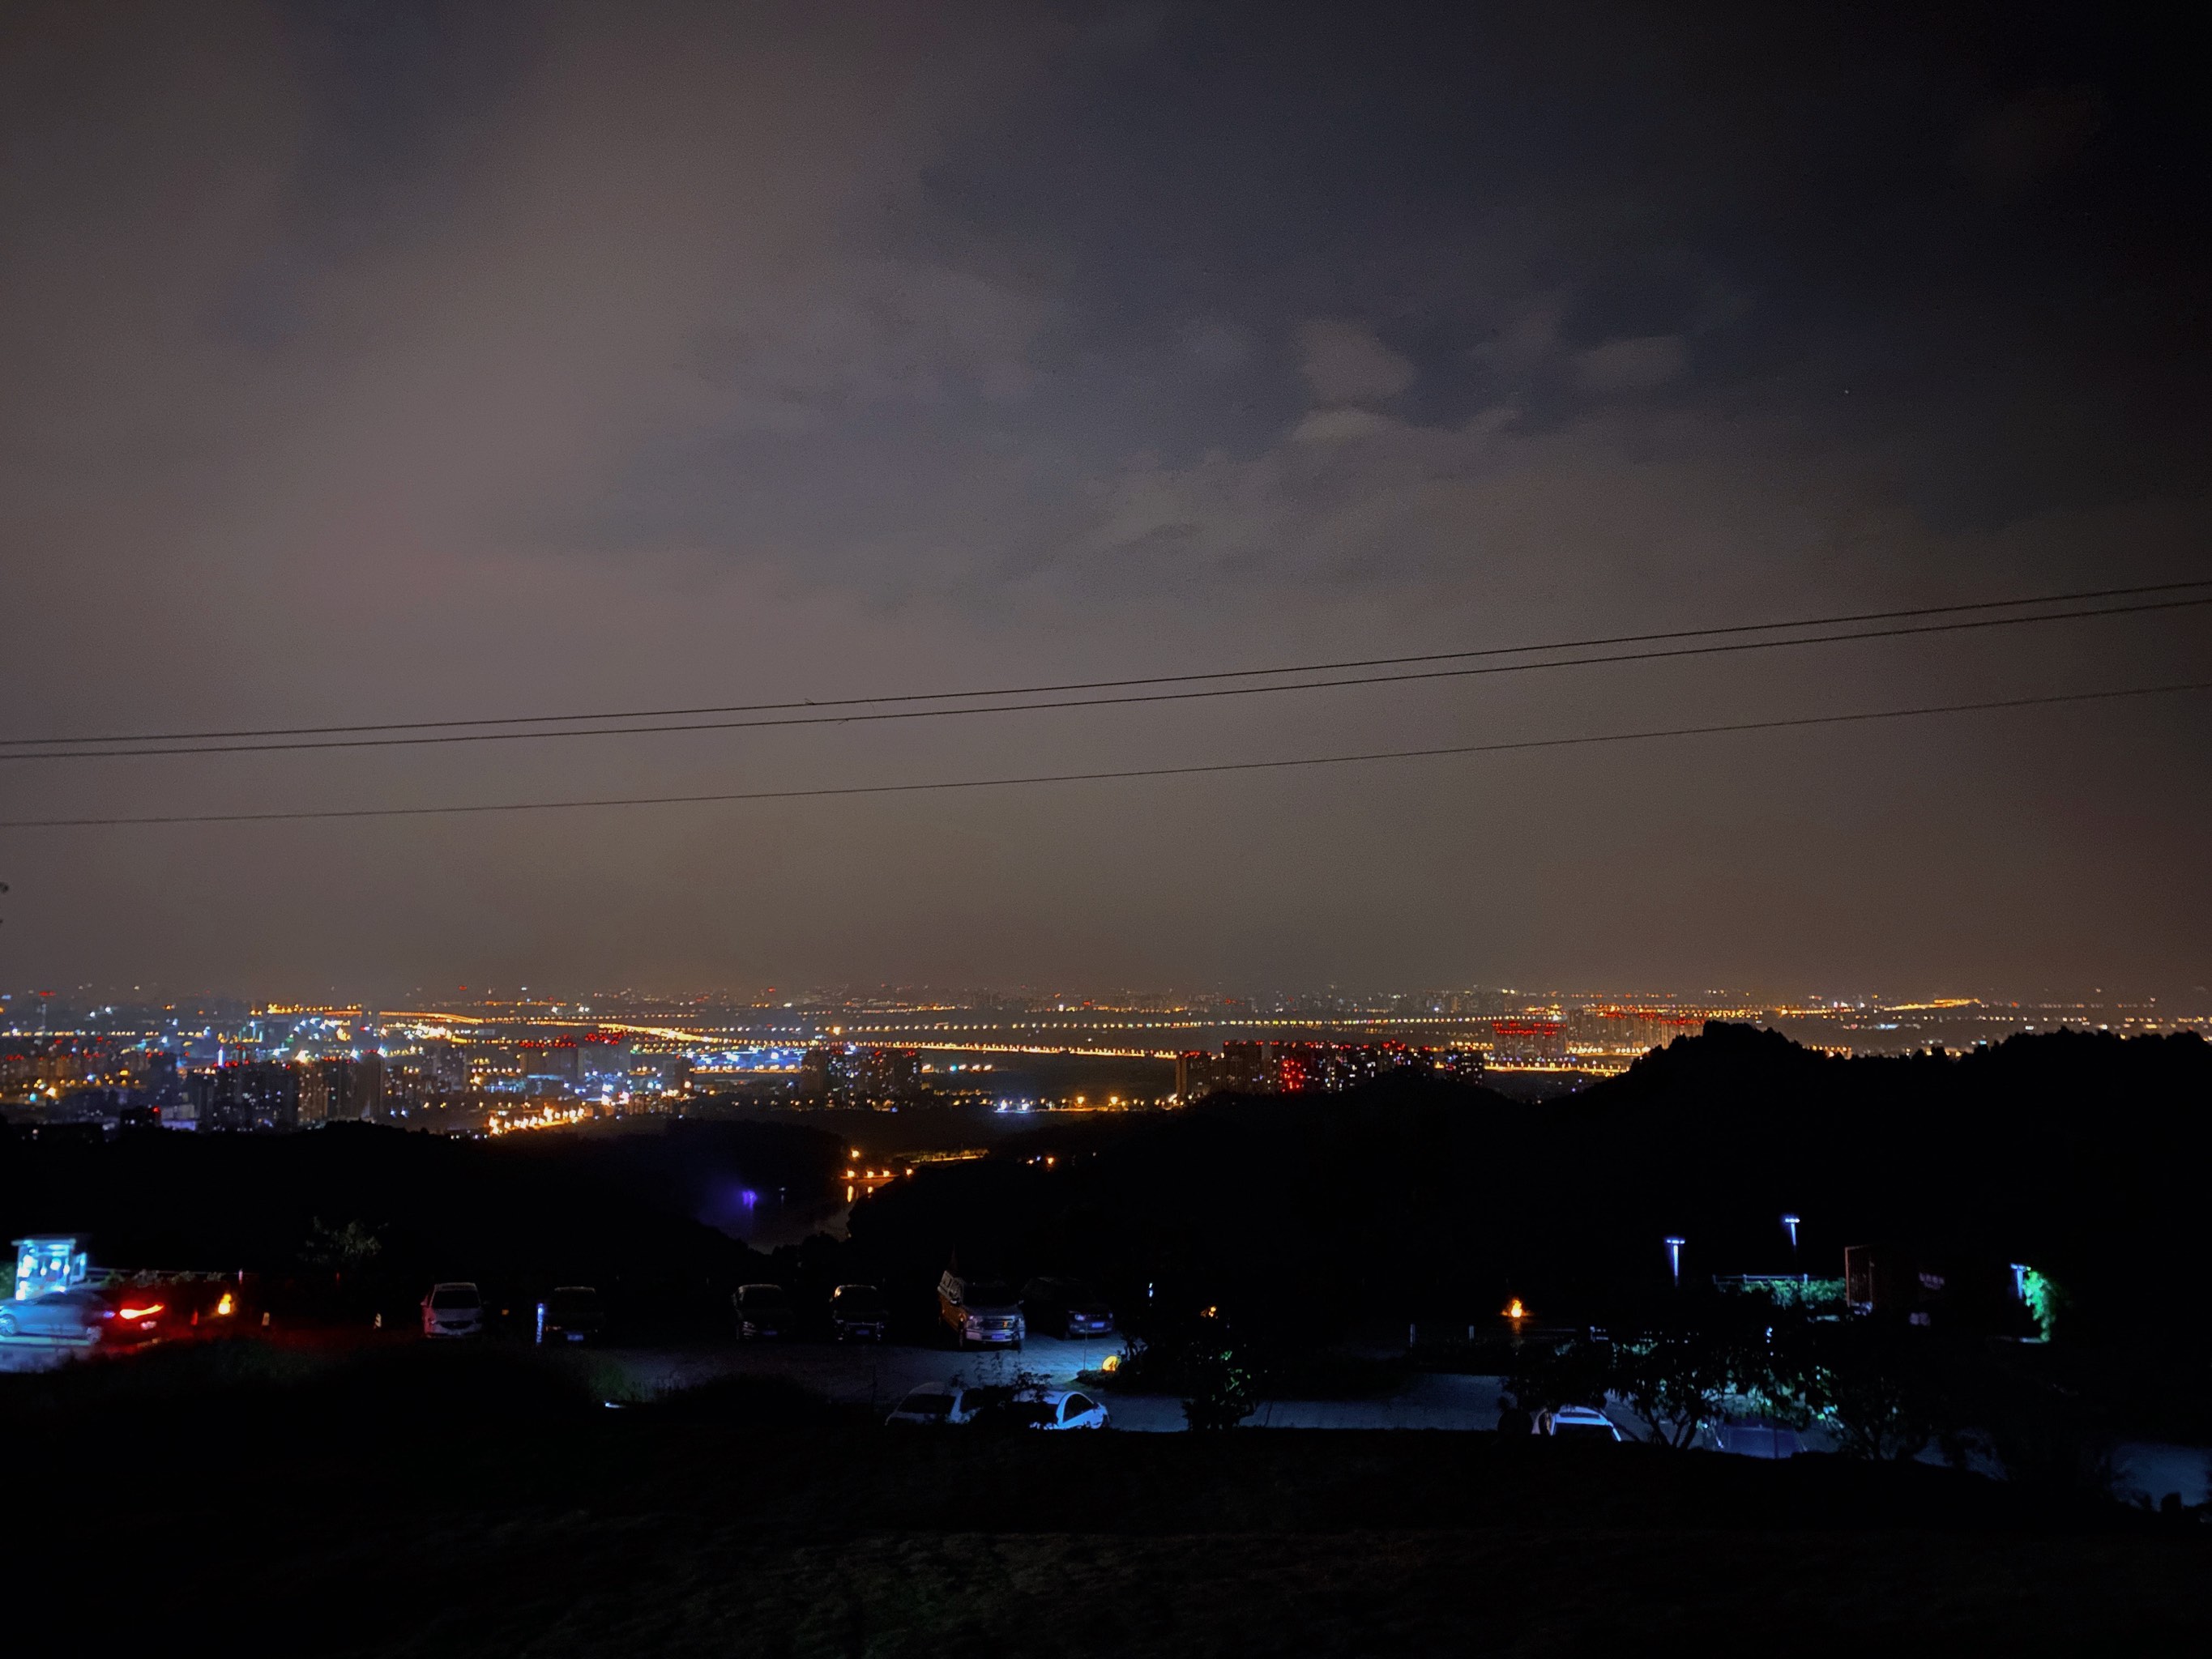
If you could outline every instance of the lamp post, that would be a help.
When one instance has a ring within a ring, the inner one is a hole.
[[[1785,1213],[1779,1218],[1788,1235],[1791,1245],[1793,1267],[1800,1269],[1801,1284],[1805,1281],[1799,1256],[1799,1231],[1801,1218],[1796,1213]]]
[[[1679,1290],[1680,1279],[1680,1253],[1686,1240],[1680,1237],[1669,1236],[1664,1241],[1669,1258],[1670,1270],[1674,1285]]]

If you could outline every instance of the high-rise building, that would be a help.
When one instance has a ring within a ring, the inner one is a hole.
[[[1397,1071],[1433,1069],[1437,1060],[1432,1051],[1397,1042],[1353,1043],[1320,1042],[1275,1042],[1272,1047],[1253,1041],[1231,1041],[1218,1057],[1200,1050],[1178,1055],[1176,1064],[1177,1095],[1187,1103],[1211,1093],[1321,1092],[1346,1090]],[[1481,1055],[1454,1052],[1459,1074],[1480,1074]]]
[[[1492,1054],[1497,1060],[1526,1063],[1555,1062],[1565,1060],[1567,1050],[1566,1026],[1563,1018],[1540,1010],[1513,1018],[1500,1018],[1491,1021],[1493,1040]]]
[[[799,1093],[807,1099],[843,1105],[885,1103],[911,1097],[918,1091],[920,1055],[915,1049],[836,1042],[811,1047],[802,1057],[799,1071]]]
[[[574,1087],[581,1081],[581,1056],[576,1039],[562,1036],[550,1041],[526,1040],[517,1044],[526,1085],[551,1085]]]
[[[361,1056],[324,1059],[300,1066],[298,1120],[302,1124],[379,1120],[383,1116],[386,1066],[382,1056],[373,1052]]]
[[[579,1082],[587,1082],[603,1079],[626,1079],[632,1062],[634,1048],[632,1039],[625,1034],[611,1032],[593,1032],[579,1040],[576,1045]]]
[[[432,1040],[422,1044],[422,1069],[434,1090],[458,1093],[468,1085],[467,1056],[459,1045],[448,1040]]]
[[[1278,1079],[1269,1063],[1266,1043],[1255,1041],[1224,1041],[1220,1063],[1218,1088],[1234,1092],[1255,1093],[1267,1091],[1276,1085]]]
[[[1486,1055],[1482,1049],[1468,1048],[1449,1048],[1437,1054],[1434,1060],[1434,1067],[1439,1075],[1465,1083],[1480,1083],[1485,1074]]]
[[[288,1130],[297,1127],[301,1120],[302,1068],[273,1061],[233,1062],[190,1076],[186,1092],[199,1129],[238,1132]]]
[[[1220,1064],[1218,1057],[1205,1050],[1190,1050],[1176,1055],[1174,1092],[1179,1100],[1188,1103],[1212,1093],[1219,1086]]]

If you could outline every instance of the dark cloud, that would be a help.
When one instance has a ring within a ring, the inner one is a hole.
[[[2173,44],[2139,19],[2026,9],[1337,7],[19,8],[0,29],[0,521],[10,732],[293,722],[843,694],[1420,649],[2204,574],[2206,135]],[[941,801],[406,827],[9,837],[11,978],[330,979],[365,989],[433,979],[1668,979],[1787,985],[2088,977],[2201,983],[2203,714],[2193,706],[1523,763]],[[941,728],[0,772],[15,810],[394,802],[1061,769],[1846,707],[2202,673],[2203,629],[2189,616],[1933,646],[1840,648],[1790,661]]]

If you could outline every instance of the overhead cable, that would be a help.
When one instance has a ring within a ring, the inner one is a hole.
[[[1864,724],[1900,720],[2128,700],[2212,690],[2212,680],[1981,701],[1571,736],[1308,757],[955,780],[672,794],[405,806],[286,810],[263,811],[94,816],[0,820],[0,830],[407,818],[841,798],[1002,789],[1024,787],[1260,772],[1530,751],[1711,736]]]
[[[1708,643],[1522,662],[1481,662],[1471,665],[1237,686],[1209,685],[1182,689],[939,708],[860,708],[841,714],[812,705],[813,712],[748,719],[492,732],[415,731],[404,735],[300,738],[273,741],[166,744],[132,747],[22,750],[0,755],[0,763],[412,747],[869,723],[1183,702],[1478,678],[1540,671],[1725,655],[1866,641],[1979,631],[2023,625],[2170,611],[2212,606],[2212,593],[2191,597],[2014,616],[1978,616],[1947,621],[1764,640],[1727,639]],[[1528,652],[1544,647],[1498,647]]]
[[[330,736],[601,720],[628,720],[878,706],[889,703],[974,700],[1325,672],[1778,631],[2128,598],[2212,587],[2211,578],[1793,619],[1411,654],[1103,680],[827,699],[811,698],[758,703],[356,724],[9,738],[0,737],[0,747],[165,743],[254,738]]]

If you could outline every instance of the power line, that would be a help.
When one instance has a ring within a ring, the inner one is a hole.
[[[963,791],[1280,770],[1558,749],[1698,737],[1871,723],[1890,720],[2124,700],[2212,690],[2212,680],[1985,701],[1584,735],[1314,757],[975,779],[698,793],[416,806],[295,810],[254,812],[87,817],[0,820],[0,830],[399,818],[818,799]]]
[[[2212,594],[2129,605],[2010,617],[1979,617],[1946,622],[1773,640],[1742,640],[1543,661],[1504,663],[1248,686],[1223,686],[953,708],[882,709],[657,725],[375,737],[301,738],[297,740],[0,753],[0,763],[409,747],[866,723],[1182,702],[1482,677],[1538,671],[1733,654],[1808,646],[1981,630],[2034,623],[2142,614],[2212,606]]]
[[[2212,587],[2212,578],[1813,617],[1413,654],[1105,680],[829,699],[804,699],[761,703],[360,724],[8,738],[0,737],[0,747],[48,747],[70,744],[161,744],[279,737],[331,737],[362,733],[453,730],[464,727],[688,718],[695,716],[877,707],[890,703],[968,701],[1328,672],[1743,635],[2126,598]]]

